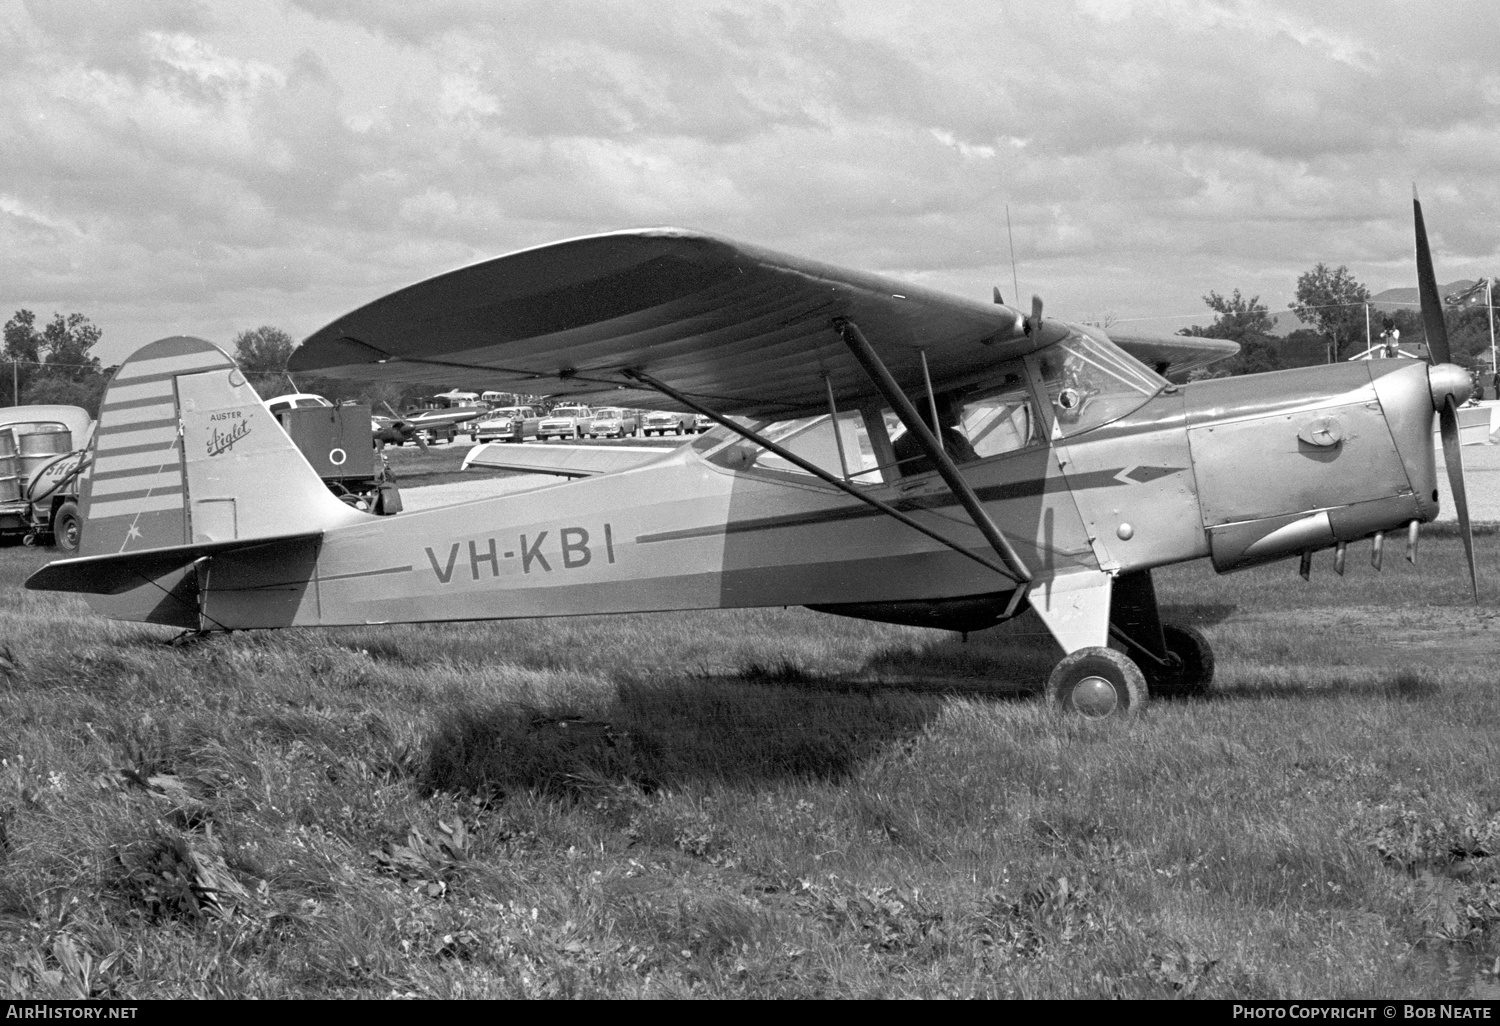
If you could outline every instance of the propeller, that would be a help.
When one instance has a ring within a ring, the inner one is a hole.
[[[395,422],[394,426],[397,431],[401,431],[401,425],[407,424],[395,410],[388,401],[382,400],[382,404],[390,413]],[[420,431],[413,429],[409,436],[425,454],[430,451],[428,445],[421,435]]]
[[[1414,185],[1413,194],[1417,268],[1421,310],[1429,350],[1429,381],[1438,415],[1445,462],[1461,535],[1464,544],[1474,600],[1478,602],[1477,575],[1473,547],[1472,531],[1467,502],[1462,450],[1458,420],[1458,405],[1469,396],[1472,384],[1466,371],[1452,364],[1441,300],[1437,287],[1421,206]]]

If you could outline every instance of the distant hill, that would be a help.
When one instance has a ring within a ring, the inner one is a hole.
[[[1387,289],[1377,294],[1372,295],[1370,301],[1372,309],[1382,312],[1391,312],[1403,308],[1415,310],[1419,305],[1419,292],[1417,287]],[[1439,287],[1440,294],[1445,297],[1462,292],[1474,285],[1476,281],[1468,279],[1462,279]]]
[[[1399,309],[1417,310],[1419,306],[1419,293],[1416,287],[1387,289],[1370,297],[1371,314],[1393,312]],[[1270,333],[1273,337],[1285,337],[1300,328],[1309,328],[1313,326],[1302,323],[1291,309],[1270,313],[1275,326]],[[1476,284],[1473,279],[1461,279],[1439,287],[1440,294],[1445,298],[1462,292]]]

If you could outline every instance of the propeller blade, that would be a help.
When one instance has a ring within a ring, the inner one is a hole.
[[[1439,414],[1441,437],[1452,496],[1457,514],[1461,536],[1464,543],[1474,602],[1478,602],[1477,577],[1473,547],[1472,532],[1467,502],[1462,453],[1456,400],[1451,394],[1446,397]]]
[[[1038,295],[1033,293],[1031,311],[1031,317],[1028,325],[1029,329],[1028,334],[1034,334],[1041,327],[1043,320],[1043,299]]]
[[[1451,362],[1449,347],[1441,297],[1438,292],[1421,206],[1413,185],[1413,196],[1417,268],[1421,311],[1428,344],[1430,363],[1437,364]]]

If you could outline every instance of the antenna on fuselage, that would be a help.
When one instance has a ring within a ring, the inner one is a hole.
[[[1006,203],[1007,232],[1013,276],[1013,296],[1019,298],[1020,294],[1018,284],[1013,236],[1009,206]],[[996,303],[1001,301],[996,288]]]

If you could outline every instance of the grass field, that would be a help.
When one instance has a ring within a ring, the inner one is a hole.
[[[1093,724],[1055,718],[1031,695],[1057,656],[1030,617],[969,638],[844,620],[799,609],[237,634],[169,648],[173,631],[99,621],[79,600],[20,589],[46,553],[0,551],[0,991],[7,996],[626,996],[1425,997],[1500,994],[1500,698],[1495,685],[1497,536],[1479,538],[1487,598],[1467,604],[1456,539],[1425,538],[1420,571],[1388,551],[1383,575],[1352,550],[1348,577],[1335,578],[1324,555],[1306,585],[1291,563],[1221,578],[1199,564],[1158,575],[1168,615],[1201,625],[1218,652],[1217,690],[1206,700],[1154,703],[1134,722]]]

